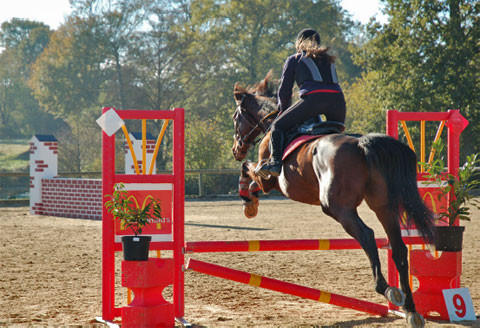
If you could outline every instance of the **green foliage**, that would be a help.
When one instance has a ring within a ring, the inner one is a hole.
[[[369,73],[361,78],[368,80],[363,90],[357,88],[356,93],[365,93],[370,100],[372,112],[389,109],[397,109],[403,111],[445,111],[449,109],[460,109],[462,114],[473,124],[465,131],[465,144],[463,148],[466,153],[477,152],[480,142],[479,123],[480,107],[480,80],[477,73],[480,69],[480,50],[478,41],[480,37],[480,6],[478,1],[464,0],[443,1],[429,0],[408,1],[404,0],[385,0],[385,9],[389,21],[382,25],[375,21],[369,24],[366,32],[367,42],[355,51],[355,62]],[[376,84],[376,93],[369,93],[371,84]]]
[[[216,122],[212,120],[208,121],[202,121],[198,120],[187,124],[185,137],[186,141],[185,157],[186,169],[197,169],[220,168],[231,167],[233,164],[233,158],[231,155],[231,148],[230,138],[227,139],[224,131],[222,131],[221,126]]]
[[[28,85],[32,64],[43,51],[48,43],[51,32],[47,26],[41,23],[15,18],[10,21],[2,23],[0,33],[0,45],[5,48],[0,54],[0,138],[29,137],[34,134],[54,131],[57,123],[51,116],[42,111],[37,101],[34,97]]]
[[[225,108],[225,100],[232,97],[232,87],[235,82],[240,82],[244,85],[258,83],[270,69],[274,69],[275,75],[279,77],[286,57],[294,52],[294,40],[299,30],[308,26],[316,28],[320,32],[324,45],[331,46],[338,57],[339,74],[347,80],[357,73],[351,62],[347,39],[353,24],[344,14],[336,1],[313,1],[231,0],[222,2],[193,0],[190,7],[191,19],[186,30],[192,41],[192,54],[185,73],[191,75],[192,71],[198,72],[198,76],[185,86],[189,89],[188,95],[192,95],[197,107],[201,106],[200,110],[210,116],[211,111]],[[220,94],[223,107],[211,103],[219,100],[205,90],[214,90]]]
[[[73,172],[96,171],[101,171],[101,135],[95,122],[99,115],[97,108],[90,110],[85,110],[75,115],[75,119],[68,119],[69,126],[59,130],[56,135],[59,145],[59,171]]]
[[[362,76],[353,83],[345,86],[344,89],[347,107],[347,111],[346,126],[349,132],[359,133],[363,134],[376,132],[385,131],[385,118],[386,116],[385,105],[382,99],[374,96],[379,93],[379,86],[376,82],[378,79],[378,72],[369,72],[362,74]]]
[[[99,163],[89,156],[98,150],[98,141],[91,136],[96,133],[86,127],[90,124],[96,127],[91,118],[102,107],[153,109],[185,108],[187,123],[187,166],[194,168],[215,168],[236,166],[231,156],[230,143],[233,127],[231,116],[234,107],[232,91],[234,83],[252,84],[259,82],[272,67],[279,77],[285,57],[293,51],[293,40],[300,29],[310,26],[319,30],[324,44],[331,46],[338,57],[337,66],[340,77],[347,80],[358,74],[358,68],[353,64],[349,48],[353,24],[335,0],[308,1],[236,0],[221,1],[177,0],[71,0],[73,12],[57,30],[51,31],[42,23],[14,19],[2,25],[0,42],[7,49],[0,54],[0,79],[5,87],[0,92],[0,133],[5,136],[20,135],[28,136],[41,132],[56,132],[62,152],[68,160],[59,164],[67,170],[95,169]],[[167,136],[164,141],[168,145],[173,141]],[[160,156],[166,158],[168,154],[161,152]]]
[[[0,44],[4,49],[0,54],[0,137],[29,137],[34,133],[63,131],[58,138],[75,139],[67,146],[72,170],[98,167],[98,160],[87,157],[98,150],[98,141],[90,136],[96,132],[85,128],[100,111],[101,107],[152,109],[186,108],[188,166],[192,168],[215,168],[236,166],[230,150],[233,127],[231,117],[234,108],[232,89],[235,81],[247,86],[259,82],[271,68],[278,78],[285,58],[293,52],[296,33],[302,28],[313,27],[320,32],[322,41],[337,57],[337,67],[347,99],[347,126],[350,131],[362,133],[384,131],[385,111],[390,108],[405,111],[440,111],[459,108],[470,123],[462,138],[462,152],[476,153],[480,144],[480,95],[479,2],[470,0],[434,1],[384,0],[388,21],[384,24],[373,21],[364,28],[354,24],[336,0],[148,0],[70,0],[74,11],[57,30],[52,31],[42,23],[16,19],[3,23],[0,32]],[[172,140],[167,136],[163,142],[170,145]]]
[[[450,205],[445,209],[438,213],[438,219],[447,223],[451,226],[457,219],[470,221],[470,205],[480,208],[480,201],[474,198],[473,191],[479,187],[480,183],[480,177],[476,169],[480,164],[480,153],[467,155],[467,161],[459,168],[458,177],[444,172],[445,164],[443,158],[440,156],[430,163],[420,163],[425,166],[427,173],[427,183],[439,185],[440,189],[439,200],[450,195]],[[433,147],[437,153],[441,153],[443,149],[443,144],[440,139]],[[447,183],[444,187],[443,184],[446,181]]]
[[[109,73],[108,66],[105,68],[104,44],[97,33],[101,23],[93,19],[83,20],[79,18],[71,18],[52,35],[49,45],[39,57],[33,66],[32,75],[30,83],[36,98],[47,111],[65,120],[72,119],[83,110],[99,105],[99,97],[102,85]]]
[[[112,195],[105,195],[105,197],[111,199],[105,202],[105,206],[109,212],[113,215],[115,219],[120,220],[126,229],[131,229],[136,236],[142,233],[142,230],[145,225],[158,222],[162,219],[160,202],[154,199],[147,202],[143,209],[137,208],[135,203],[129,199],[129,195],[123,184],[116,184],[114,187],[114,191]]]

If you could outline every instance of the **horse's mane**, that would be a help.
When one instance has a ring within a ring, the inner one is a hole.
[[[260,106],[260,115],[264,116],[276,110],[277,85],[278,83],[272,79],[272,70],[270,70],[262,81],[252,86],[244,87],[239,84],[240,83],[235,83],[234,90],[234,96],[237,101],[244,98],[247,95],[251,96],[246,98],[247,103],[252,104],[253,106],[253,102]]]
[[[262,81],[252,86],[243,87],[237,82],[234,87],[234,95],[241,94],[252,94],[258,97],[275,98],[277,93],[276,86],[277,82],[272,79],[273,74],[271,69]]]
[[[272,98],[272,97],[276,97],[277,92],[275,82],[272,78],[273,73],[271,69],[267,74],[263,80],[254,86],[254,91],[257,95]]]

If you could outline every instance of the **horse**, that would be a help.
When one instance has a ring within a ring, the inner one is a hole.
[[[400,216],[404,210],[409,224],[413,223],[428,244],[434,240],[433,213],[426,207],[419,194],[416,177],[417,158],[415,153],[405,144],[384,134],[350,135],[342,133],[326,134],[303,144],[284,159],[281,174],[277,177],[269,176],[265,178],[255,175],[255,168],[269,158],[269,146],[270,133],[268,129],[276,114],[276,103],[270,73],[261,82],[250,88],[243,88],[237,81],[233,90],[236,107],[233,117],[234,125],[234,142],[232,148],[234,158],[238,161],[243,161],[249,149],[259,141],[258,162],[246,161],[242,164],[239,189],[244,202],[245,213],[246,217],[254,217],[257,213],[259,204],[258,195],[259,189],[266,193],[276,189],[285,196],[295,201],[320,206],[323,212],[341,224],[345,231],[360,243],[370,262],[373,274],[376,292],[385,296],[391,303],[404,308],[408,325],[412,327],[424,327],[424,319],[416,310],[409,284],[407,249],[401,235]],[[363,200],[376,215],[388,237],[392,252],[392,258],[399,273],[401,289],[389,286],[382,273],[373,230],[365,224],[359,216],[357,208]]]

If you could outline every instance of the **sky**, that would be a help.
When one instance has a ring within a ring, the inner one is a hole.
[[[0,23],[7,21],[14,17],[21,18],[26,18],[32,20],[43,22],[48,25],[53,29],[57,28],[64,22],[64,18],[71,12],[69,0],[0,0]],[[353,19],[362,23],[367,23],[372,16],[378,16],[380,13],[380,0],[342,0],[341,5],[351,14]]]

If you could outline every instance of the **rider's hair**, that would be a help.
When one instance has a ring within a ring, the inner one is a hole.
[[[317,39],[313,36],[306,38],[297,38],[295,45],[297,53],[305,53],[306,56],[311,57],[317,60],[323,61],[327,61],[330,63],[334,63],[336,58],[328,53],[329,47],[321,46]]]

